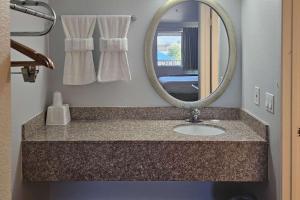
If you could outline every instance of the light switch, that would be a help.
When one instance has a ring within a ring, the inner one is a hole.
[[[254,104],[256,105],[260,105],[260,88],[259,87],[255,87],[254,96]]]
[[[275,99],[273,94],[269,93],[266,93],[266,100],[265,104],[266,108],[267,111],[274,114],[274,105],[275,107],[274,103]]]

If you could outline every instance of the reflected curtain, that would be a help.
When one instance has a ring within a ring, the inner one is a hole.
[[[198,70],[198,65],[199,61],[198,56],[199,58],[198,49],[198,28],[194,27],[190,27],[188,28],[183,28],[182,47],[182,62],[184,70]]]

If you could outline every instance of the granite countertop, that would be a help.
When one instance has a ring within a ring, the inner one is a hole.
[[[214,125],[221,128],[225,129],[225,134],[214,136],[193,136],[176,133],[172,130],[179,125],[190,124],[182,120],[76,120],[65,126],[44,126],[31,133],[32,134],[26,136],[25,141],[47,141],[51,142],[60,141],[166,141],[170,142],[175,141],[213,141],[246,142],[268,142],[260,136],[242,121],[236,120],[204,121],[202,124]]]
[[[193,136],[176,133],[173,129],[178,125],[189,124],[183,120],[189,118],[190,114],[188,110],[175,108],[71,108],[71,114],[73,121],[66,126],[45,126],[45,113],[40,114],[23,126],[22,159],[23,177],[25,181],[34,182],[75,181],[219,181],[242,182],[253,182],[266,181],[268,177],[268,126],[259,120],[247,113],[238,109],[222,108],[206,108],[201,110],[201,119],[205,119],[204,124],[216,126],[225,130],[224,134],[216,136]]]

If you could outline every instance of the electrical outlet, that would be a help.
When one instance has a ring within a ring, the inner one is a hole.
[[[260,105],[260,88],[259,87],[255,87],[254,96],[254,104],[256,105]]]
[[[274,108],[275,104],[274,106],[275,101],[274,103],[275,100],[274,95],[270,93],[266,93],[266,100],[265,104],[266,110],[267,111],[274,114],[274,110],[275,112]]]

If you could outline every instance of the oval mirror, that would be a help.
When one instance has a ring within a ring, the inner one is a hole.
[[[173,105],[179,107],[190,108],[207,106],[219,98],[226,89],[232,78],[235,69],[236,61],[236,37],[232,22],[225,11],[216,1],[210,0],[170,0],[160,8],[154,17],[147,33],[145,44],[145,56],[147,72],[153,86],[161,97]]]

